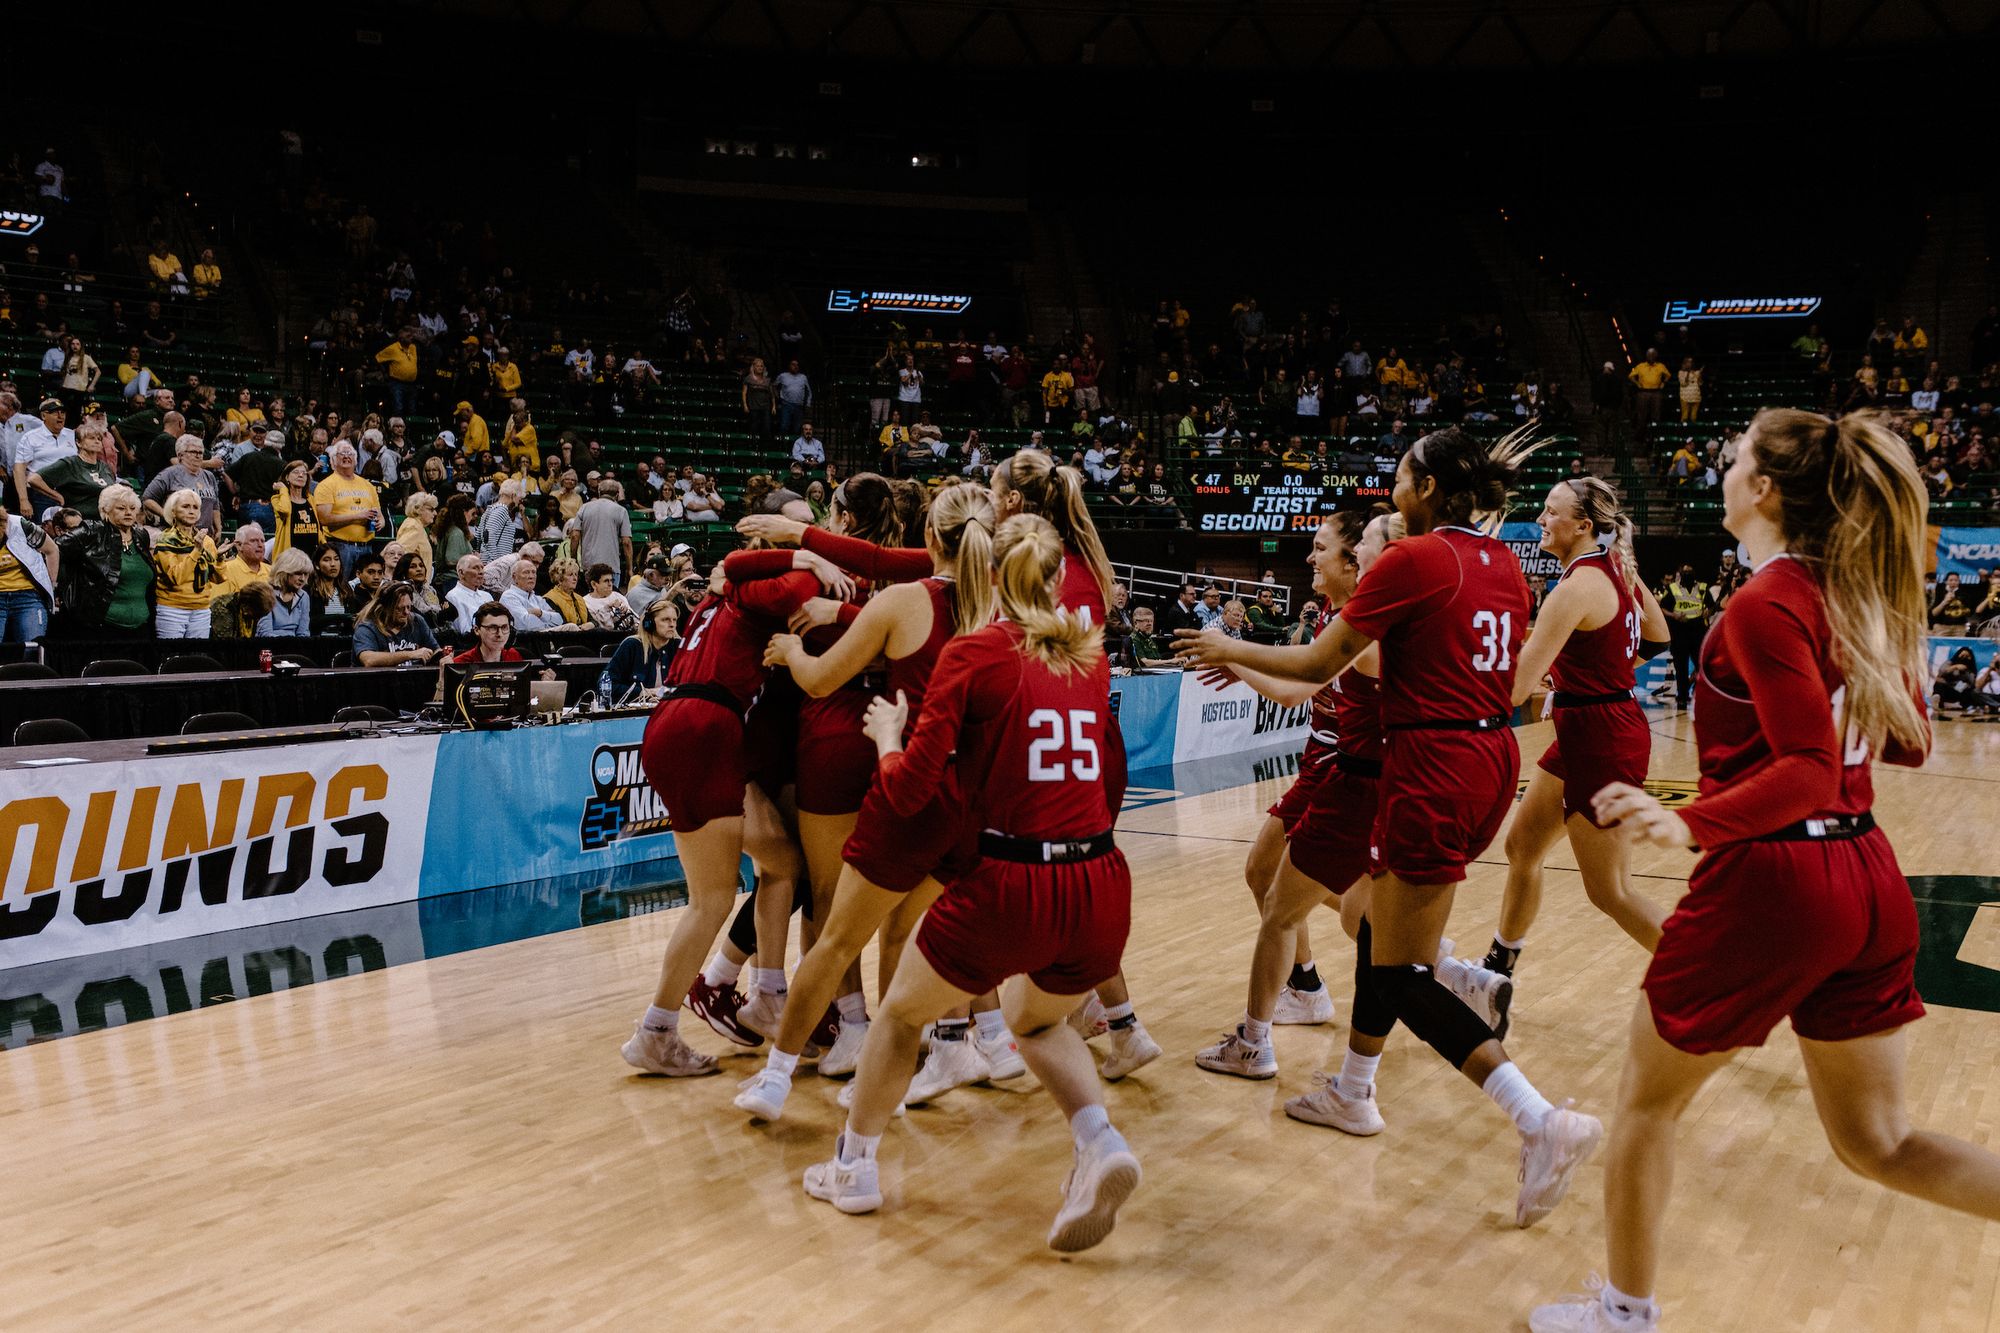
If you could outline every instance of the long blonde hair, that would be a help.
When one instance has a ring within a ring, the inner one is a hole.
[[[1576,500],[1577,518],[1591,523],[1595,534],[1601,538],[1608,534],[1611,539],[1611,549],[1619,564],[1619,576],[1629,594],[1636,597],[1640,583],[1633,538],[1634,523],[1623,510],[1616,490],[1608,483],[1593,475],[1563,478],[1561,483],[1570,489]]]
[[[992,584],[994,514],[990,495],[986,488],[962,481],[942,488],[929,504],[928,524],[943,555],[949,560],[954,581],[955,633],[966,634],[985,626],[993,620],[995,596]]]
[[[1110,606],[1114,580],[1108,555],[1086,506],[1083,477],[1075,468],[1057,465],[1048,453],[1034,449],[1022,449],[996,467],[993,475],[1005,489],[1022,495],[1022,513],[1044,517],[1054,526],[1060,543],[1074,548],[1092,572],[1106,607]]]
[[[1919,749],[1926,743],[1927,721],[1918,696],[1927,681],[1927,611],[1923,588],[1928,497],[1909,448],[1876,411],[1856,412],[1835,421],[1815,413],[1774,408],[1761,410],[1747,428],[1742,447],[1753,447],[1756,469],[1771,480],[1781,501],[1780,520],[1789,554],[1807,563],[1818,580],[1832,637],[1833,656],[1846,682],[1844,733],[1857,732],[1878,750],[1885,738]]]
[[[1001,614],[1024,630],[1022,651],[1058,676],[1093,668],[1102,656],[1102,629],[1058,612],[1052,587],[1064,558],[1064,549],[1055,527],[1039,515],[1021,514],[1005,520],[993,541],[994,564],[998,574],[998,600]]]

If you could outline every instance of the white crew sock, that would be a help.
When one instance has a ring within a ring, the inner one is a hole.
[[[1642,1298],[1630,1296],[1619,1291],[1607,1281],[1602,1289],[1601,1301],[1604,1312],[1614,1328],[1638,1330],[1651,1328],[1657,1324],[1660,1312],[1658,1306],[1651,1297]]]
[[[842,1023],[847,1025],[866,1024],[868,1020],[865,1004],[865,996],[860,991],[837,997],[836,1006]]]
[[[1501,1064],[1485,1081],[1481,1088],[1514,1122],[1518,1130],[1525,1135],[1534,1133],[1541,1125],[1545,1116],[1554,1108],[1532,1085],[1512,1061]]]
[[[1373,1087],[1375,1074],[1381,1059],[1381,1055],[1363,1056],[1349,1048],[1345,1053],[1338,1079],[1340,1092],[1347,1097],[1365,1097]]]
[[[654,1032],[676,1032],[678,1024],[678,1011],[664,1009],[657,1006],[649,1006],[641,1024],[646,1030]]]
[[[1504,948],[1516,951],[1523,949],[1525,945],[1525,936],[1515,940],[1505,939],[1496,932],[1494,936],[1494,942]]]
[[[1002,1010],[995,1009],[983,1012],[977,1012],[972,1015],[979,1037],[990,1043],[1005,1037],[1008,1031]]]
[[[1269,1020],[1257,1020],[1246,1015],[1242,1024],[1242,1034],[1245,1040],[1255,1045],[1269,1045],[1272,1024]]]
[[[1071,1118],[1070,1125],[1075,1142],[1081,1148],[1097,1135],[1110,1127],[1108,1112],[1103,1105],[1085,1105]]]
[[[767,1069],[783,1075],[789,1080],[796,1071],[800,1058],[799,1054],[787,1054],[773,1046],[767,1058]]]
[[[788,990],[785,972],[782,967],[771,969],[754,967],[750,969],[753,990],[764,993],[783,994]]]
[[[850,1121],[841,1134],[837,1151],[837,1159],[842,1165],[875,1160],[881,1139],[881,1135],[867,1136],[858,1134],[853,1128]]]
[[[1131,1020],[1135,1018],[1134,1007],[1129,1001],[1118,1005],[1106,1007],[1104,1012],[1107,1023],[1115,1026],[1126,1020]]]
[[[709,986],[717,988],[726,988],[733,987],[745,967],[743,963],[731,963],[719,949],[708,961],[702,972],[702,978]]]

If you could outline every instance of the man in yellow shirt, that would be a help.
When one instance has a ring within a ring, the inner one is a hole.
[[[1051,370],[1044,375],[1042,384],[1045,412],[1045,425],[1058,425],[1058,419],[1067,413],[1074,390],[1074,379],[1069,369],[1069,361],[1067,355],[1058,355]]]
[[[235,554],[219,565],[220,581],[211,587],[212,599],[237,591],[252,583],[270,584],[271,578],[271,564],[266,558],[266,538],[261,525],[253,522],[241,524],[234,534]]]
[[[151,253],[148,257],[148,266],[154,278],[155,288],[172,291],[178,286],[184,289],[186,282],[181,261],[172,251],[166,239],[162,238],[155,242]]]
[[[513,362],[508,348],[503,346],[496,349],[494,360],[489,367],[493,396],[493,410],[502,410],[515,398],[519,396],[522,383],[521,371],[518,364]]]
[[[418,377],[419,355],[413,329],[405,328],[400,330],[396,341],[380,350],[374,359],[388,367],[392,414],[399,416],[413,415],[416,407],[415,385]]]
[[[1636,386],[1635,407],[1636,419],[1642,432],[1647,424],[1662,420],[1667,385],[1675,379],[1673,373],[1660,359],[1657,349],[1649,348],[1643,361],[1633,366],[1628,373],[1628,379]]]
[[[490,432],[486,421],[474,409],[470,401],[459,401],[454,410],[460,449],[475,462],[480,454],[491,451]]]
[[[356,473],[358,455],[353,445],[343,440],[327,451],[334,472],[319,482],[313,492],[313,506],[325,538],[341,553],[343,579],[351,574],[358,557],[370,550],[370,538],[382,527],[383,519],[380,500],[374,485]]]

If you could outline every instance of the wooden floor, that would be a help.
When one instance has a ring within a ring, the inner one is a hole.
[[[1601,1168],[1587,1167],[1569,1201],[1532,1232],[1513,1229],[1517,1141],[1506,1118],[1405,1033],[1394,1040],[1378,1077],[1389,1132],[1367,1142],[1287,1121],[1279,1107],[1341,1048],[1352,954],[1327,914],[1318,921],[1322,963],[1341,1002],[1340,1026],[1279,1030],[1280,1078],[1258,1085],[1201,1073],[1190,1057],[1238,1014],[1255,917],[1239,875],[1246,843],[1279,784],[1271,781],[1129,812],[1120,827],[1138,884],[1127,968],[1142,1015],[1168,1055],[1108,1093],[1112,1114],[1145,1162],[1145,1180],[1107,1244],[1067,1260],[1043,1247],[1070,1147],[1060,1119],[1039,1092],[964,1089],[892,1126],[882,1151],[888,1203],[877,1216],[850,1219],[802,1196],[800,1171],[826,1154],[840,1119],[832,1083],[802,1076],[783,1124],[753,1129],[728,1100],[760,1057],[730,1056],[722,1078],[677,1083],[631,1077],[616,1051],[648,993],[675,914],[652,915],[339,980],[1,1054],[0,1325],[13,1330],[126,1324],[151,1328],[601,1327],[724,1328],[1225,1329],[1272,1316],[1355,1330],[1520,1328],[1529,1305],[1572,1289],[1602,1263]],[[1672,1330],[2000,1330],[2000,1229],[1896,1197],[1847,1175],[1824,1148],[1789,1029],[1711,1083],[1687,1119],[1662,1293]],[[1523,968],[1512,1052],[1545,1092],[1602,1113],[1612,1103],[1642,954],[1585,903],[1574,873],[1556,872]],[[2000,728],[1948,725],[1927,770],[1878,770],[1879,814],[1910,874],[2000,874]],[[1937,1008],[1916,1030],[1911,1106],[1919,1122],[2000,1147],[2000,1014]],[[1492,929],[1502,871],[1489,860],[1462,893],[1452,928],[1469,953]],[[1690,779],[1694,752],[1679,718],[1656,722],[1655,778]],[[1637,868],[1663,903],[1680,891],[1689,857],[1644,854]],[[1965,951],[1993,950],[1994,921],[1982,921]],[[1522,733],[1530,756],[1547,741],[1541,725]]]

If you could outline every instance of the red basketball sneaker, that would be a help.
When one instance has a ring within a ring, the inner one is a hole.
[[[763,1038],[738,1020],[738,1012],[746,1001],[734,986],[712,986],[698,975],[688,994],[688,1005],[717,1033],[732,1043],[748,1048],[762,1045]]]

